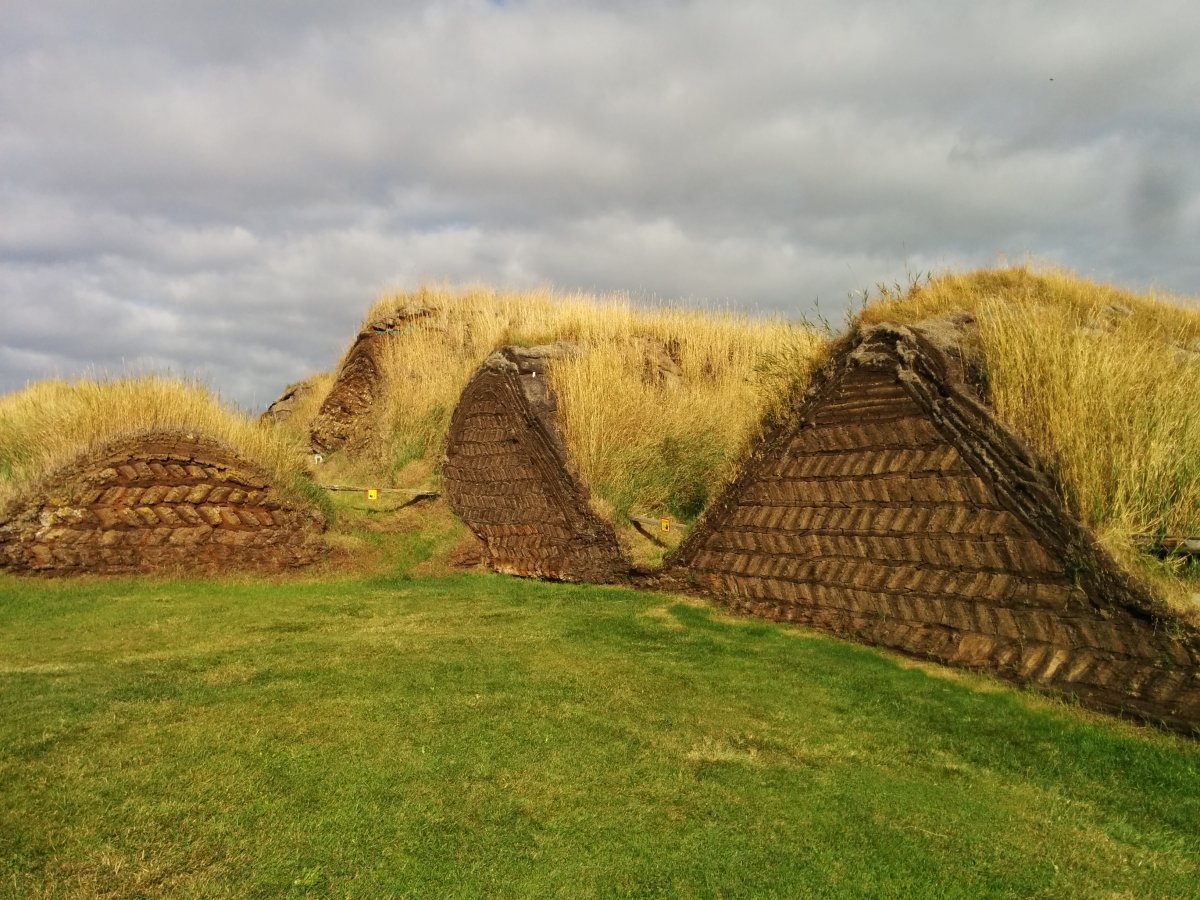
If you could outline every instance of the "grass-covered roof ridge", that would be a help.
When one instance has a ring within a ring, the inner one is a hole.
[[[191,434],[217,442],[264,471],[281,488],[309,502],[320,499],[309,484],[304,463],[305,448],[294,434],[275,426],[258,424],[246,415],[226,405],[200,383],[156,375],[73,380],[51,380],[33,384],[20,391],[0,397],[0,508],[40,488],[47,478],[76,461],[122,439],[151,434]]]
[[[1094,533],[1102,545],[1126,567],[1150,575],[1160,589],[1188,606],[1196,587],[1194,567],[1187,582],[1159,575],[1184,573],[1184,562],[1177,560],[1163,568],[1138,564],[1138,552],[1167,536],[1200,535],[1200,421],[1194,401],[1200,394],[1200,308],[1191,300],[1133,293],[1093,282],[1065,271],[1018,267],[936,277],[905,290],[885,290],[856,317],[863,326],[878,323],[912,324],[963,310],[976,318],[978,346],[964,347],[982,390],[998,417],[1024,438],[1055,473],[1064,502]]]
[[[1069,314],[1072,320],[1082,327],[1107,328],[1117,320],[1132,332],[1200,353],[1200,299],[1153,292],[1139,293],[1088,279],[1064,268],[1023,265],[940,275],[917,280],[907,288],[880,285],[878,295],[863,306],[855,318],[865,324],[884,323],[909,324],[963,310],[974,313],[997,303],[1027,309],[1054,307]]]
[[[544,290],[506,292],[484,287],[427,287],[382,297],[368,310],[359,333],[372,329],[388,337],[381,360],[387,382],[401,387],[383,392],[368,451],[394,472],[413,461],[435,461],[440,455],[452,411],[469,378],[493,351],[504,345],[537,346],[567,341],[581,352],[556,361],[550,370],[570,454],[600,507],[609,506],[620,515],[636,511],[694,517],[721,480],[775,392],[781,360],[793,360],[790,370],[803,369],[821,342],[813,328],[778,317],[758,317],[715,309],[641,306],[625,295],[600,296]]]

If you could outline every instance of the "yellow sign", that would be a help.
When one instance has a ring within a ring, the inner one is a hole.
[[[671,531],[671,519],[668,517],[662,517],[660,520],[660,527],[662,532],[667,533]]]
[[[367,500],[372,501],[378,500],[379,493],[378,489],[374,488],[369,488],[366,492]]]

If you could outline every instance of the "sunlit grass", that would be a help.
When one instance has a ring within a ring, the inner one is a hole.
[[[43,583],[0,576],[0,896],[296,896],[593,895],[1186,896],[1200,879],[1200,754],[1195,743],[1095,716],[970,675],[903,663],[885,654],[774,624],[724,618],[681,597],[476,575],[422,581],[407,574],[428,549],[416,532],[403,568],[387,575],[209,582],[99,580]]]
[[[291,408],[284,420],[287,430],[294,431],[299,439],[307,442],[311,424],[335,380],[336,376],[334,372],[322,372],[311,376],[300,382],[288,386],[281,395],[291,390],[297,390],[299,396],[293,399]]]

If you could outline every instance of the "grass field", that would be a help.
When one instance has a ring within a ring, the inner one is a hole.
[[[412,532],[373,535],[379,562],[373,575],[323,574],[281,581],[25,580],[0,576],[0,896],[204,896],[560,895],[1194,896],[1200,880],[1200,744],[1088,714],[981,678],[917,665],[796,629],[725,617],[688,599],[621,589],[546,584],[472,573],[420,578],[432,539]]]

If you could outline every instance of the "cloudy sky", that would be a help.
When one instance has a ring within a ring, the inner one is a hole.
[[[434,280],[481,281],[504,287],[542,285],[764,310],[839,315],[851,292],[914,273],[1036,257],[1127,286],[1200,294],[1200,4],[1190,2],[807,2],[468,0],[415,3],[307,0],[3,0],[0,33],[0,393],[42,377],[137,369],[195,375],[246,407],[263,408],[285,383],[333,365],[368,304],[381,290]]]

